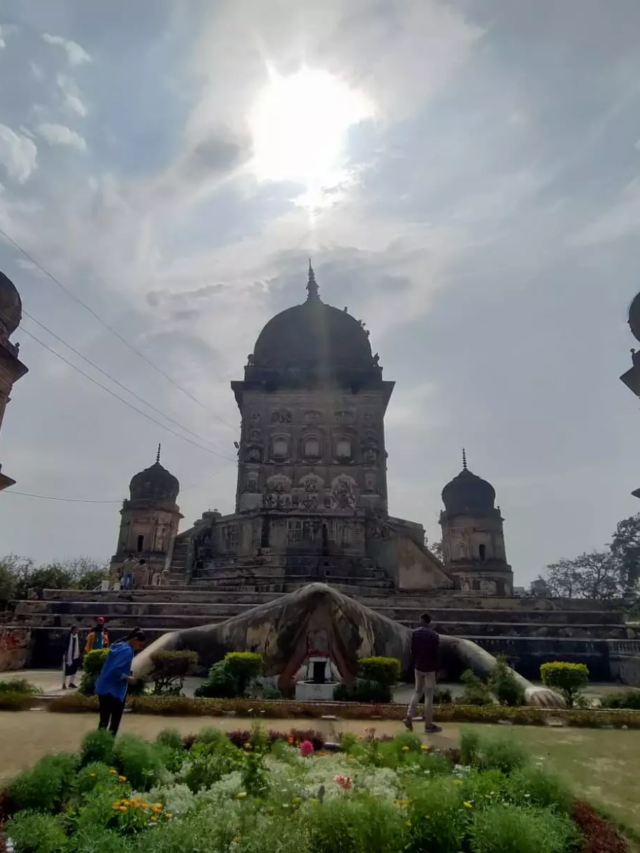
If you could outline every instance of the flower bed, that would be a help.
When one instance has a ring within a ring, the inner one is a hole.
[[[376,720],[402,720],[406,713],[406,706],[393,704],[313,703],[243,699],[210,699],[179,697],[138,696],[130,698],[128,704],[134,713],[173,716],[208,716],[217,717],[232,714],[245,717],[258,716],[274,719],[318,718],[335,715],[343,719]],[[584,710],[548,709],[527,706],[517,707],[494,705],[477,706],[473,705],[444,704],[435,707],[435,720],[439,722],[470,722],[495,723],[506,721],[519,725],[546,725],[550,719],[561,720],[566,726],[627,728],[640,729],[640,711],[631,710],[595,709]],[[76,694],[70,694],[53,699],[48,705],[49,711],[70,713],[83,712],[97,712],[97,699]]]
[[[361,853],[458,853],[461,849],[481,853],[563,853],[574,850],[619,853],[627,848],[619,832],[584,803],[576,803],[565,784],[532,761],[519,745],[507,739],[464,735],[459,756],[434,752],[409,733],[382,742],[372,729],[364,740],[344,735],[339,753],[320,751],[317,732],[303,732],[287,735],[265,732],[258,728],[228,737],[212,728],[186,740],[171,729],[160,734],[154,744],[128,734],[113,740],[108,733],[95,731],[86,736],[79,754],[48,755],[12,781],[0,799],[0,821],[15,853],[169,853]]]

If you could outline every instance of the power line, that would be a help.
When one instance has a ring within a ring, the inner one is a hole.
[[[22,331],[37,342],[46,349],[82,375],[90,381],[127,406],[153,423],[159,426],[177,437],[210,454],[227,459],[229,461],[236,461],[231,458],[204,446],[181,434],[152,417],[123,398],[121,397],[60,354],[58,353],[26,329],[22,327]]]
[[[63,497],[21,492],[16,490],[11,489],[3,491],[3,495],[15,495],[44,500],[50,500],[60,502],[64,502],[90,504],[121,504],[123,499],[115,500],[103,500],[83,499],[67,498]],[[199,486],[211,478],[217,476],[226,466],[223,465],[210,474],[205,478],[195,483],[180,489],[179,494]],[[167,494],[162,496],[156,496],[159,501],[166,497],[171,497]]]
[[[210,414],[235,432],[237,429],[216,413],[211,410],[187,390],[178,383],[168,374],[128,341],[114,328],[104,320],[86,303],[44,267],[0,227],[0,234],[45,275],[49,278],[64,292],[72,299],[83,307],[102,325],[138,356],[194,402]]]
[[[100,367],[69,344],[63,339],[38,320],[23,309],[23,314],[39,326],[83,360],[110,380],[161,416],[182,429],[194,437],[211,445],[224,452],[222,448],[214,442],[201,436],[166,414],[147,401]]]

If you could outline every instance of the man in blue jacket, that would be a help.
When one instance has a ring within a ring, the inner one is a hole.
[[[95,685],[95,692],[98,696],[100,714],[99,729],[109,729],[115,737],[118,730],[124,710],[128,685],[134,683],[135,679],[131,673],[131,665],[134,655],[144,647],[145,637],[141,629],[135,629],[122,641],[114,644],[110,649]]]

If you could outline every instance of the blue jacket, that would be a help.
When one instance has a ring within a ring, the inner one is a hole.
[[[109,694],[121,701],[125,699],[128,687],[127,678],[130,674],[134,652],[131,646],[125,642],[120,642],[113,645],[110,650],[95,685],[95,694],[100,695]]]

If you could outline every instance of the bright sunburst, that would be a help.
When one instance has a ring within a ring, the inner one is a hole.
[[[309,191],[336,184],[345,150],[346,133],[351,126],[373,115],[373,105],[360,93],[349,88],[335,76],[325,71],[303,67],[295,74],[285,77],[272,72],[270,83],[259,97],[252,114],[251,121],[254,143],[254,169],[261,180],[293,180],[304,184]]]

